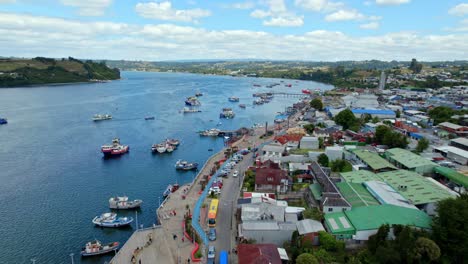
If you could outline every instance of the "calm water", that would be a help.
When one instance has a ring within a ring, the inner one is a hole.
[[[208,149],[220,150],[224,144],[221,138],[201,138],[194,132],[215,127],[222,107],[232,106],[237,115],[233,120],[221,120],[220,129],[235,129],[241,126],[249,127],[258,122],[272,121],[276,113],[297,100],[292,98],[276,98],[269,104],[253,108],[251,93],[261,91],[290,91],[299,92],[304,88],[331,88],[326,85],[310,82],[284,81],[293,84],[293,88],[287,88],[283,85],[272,88],[253,88],[252,84],[269,84],[280,80],[167,73],[122,72],[123,80],[104,83],[5,89],[0,89],[0,116],[9,118],[9,125],[0,126],[0,197],[3,201],[0,210],[0,263],[31,263],[30,259],[35,258],[37,263],[71,263],[69,253],[75,253],[75,263],[102,263],[112,256],[80,259],[79,250],[87,241],[97,238],[104,242],[117,241],[124,243],[133,232],[135,225],[125,229],[103,229],[92,226],[91,218],[108,210],[108,198],[114,195],[128,195],[130,199],[143,199],[144,203],[138,215],[139,224],[149,226],[156,222],[155,211],[162,193],[169,183],[187,183],[195,176],[195,172],[177,173],[173,165],[179,158],[203,164],[212,153]],[[103,160],[99,147],[114,137],[120,137],[122,143],[131,145],[131,152],[117,159]],[[168,137],[181,139],[181,146],[171,154],[151,155],[150,145],[159,142]],[[200,99],[202,113],[184,114],[177,113],[184,107],[184,99],[198,91],[205,93]],[[115,119],[96,123],[90,120],[95,113],[111,113]],[[239,109],[236,103],[227,102],[230,95],[240,97],[240,102],[248,105],[247,109]],[[145,121],[144,116],[156,116],[155,120]],[[120,212],[135,217],[134,212]]]

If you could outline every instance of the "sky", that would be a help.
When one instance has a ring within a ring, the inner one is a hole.
[[[410,60],[416,58],[423,61],[468,60],[468,1],[452,0],[250,0],[242,1],[198,0],[0,0],[0,56],[29,57],[41,56],[58,58],[71,56],[76,58],[91,59],[141,60],[150,61],[218,59],[257,59],[323,61],[359,60]]]

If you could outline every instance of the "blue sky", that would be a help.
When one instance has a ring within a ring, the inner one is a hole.
[[[188,59],[236,59],[250,58],[267,59],[322,60],[328,61],[377,59],[384,60],[408,60],[414,57],[424,60],[445,60],[468,59],[468,2],[457,0],[365,0],[334,1],[324,0],[263,0],[229,1],[185,0],[178,1],[108,0],[0,0],[0,56],[41,56],[62,57],[69,56],[96,59],[163,60]]]

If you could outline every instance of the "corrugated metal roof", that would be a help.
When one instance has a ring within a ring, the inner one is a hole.
[[[381,157],[376,153],[372,153],[372,152],[360,149],[355,149],[357,150],[351,150],[355,155],[375,171],[378,170],[386,168],[395,169],[397,169],[393,165],[383,158]]]
[[[440,166],[435,168],[435,172],[436,172],[446,177],[455,183],[463,186],[466,188],[468,188],[468,176],[466,176],[450,168]]]
[[[353,206],[351,207],[367,206],[374,205],[378,205],[379,203],[366,189],[361,183],[349,183],[345,181],[345,182],[338,183],[336,184],[344,198]]]
[[[388,149],[386,152],[387,155],[390,155],[391,158],[399,163],[404,165],[405,167],[410,169],[419,167],[424,166],[436,166],[438,165],[410,151],[399,148],[391,148],[393,149]]]
[[[300,221],[299,221],[296,223],[297,229],[300,235],[322,231],[326,231],[325,230],[321,222],[315,220],[309,219],[305,219]]]

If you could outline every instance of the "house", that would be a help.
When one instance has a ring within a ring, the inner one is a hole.
[[[238,225],[238,237],[244,239],[254,239],[258,243],[271,243],[277,246],[282,246],[285,241],[290,241],[293,232],[297,230],[296,223],[288,222],[280,222],[268,220],[261,221],[246,221]]]
[[[376,234],[380,226],[384,224],[395,225],[407,225],[416,228],[426,230],[430,230],[431,219],[427,214],[419,210],[387,204],[388,205],[378,205],[352,208],[352,210],[327,214],[325,216],[325,226],[326,230],[339,239],[348,240],[354,240],[355,242],[366,241],[368,240],[370,236]]]
[[[436,176],[437,176],[444,179],[450,181],[445,185],[447,185],[452,189],[458,193],[463,193],[467,191],[468,189],[468,176],[465,175],[457,171],[450,168],[439,166],[434,169]]]
[[[340,146],[327,146],[325,149],[325,153],[331,162],[332,161],[339,160],[343,159],[343,155],[344,151],[343,150],[344,148]]]
[[[256,168],[255,183],[255,191],[271,191],[280,193],[284,193],[288,191],[290,179],[287,174],[287,172],[278,168],[265,167]]]
[[[303,241],[306,240],[310,241],[313,245],[319,245],[319,237],[318,233],[321,231],[325,231],[325,229],[321,222],[315,220],[309,219],[306,219],[296,222],[298,233],[303,236]]]
[[[444,156],[452,161],[462,165],[468,165],[468,151],[456,147],[450,146],[442,146],[438,147],[434,147],[434,151],[437,152],[441,153],[443,157]]]
[[[303,149],[319,149],[319,142],[318,137],[312,137],[304,136],[300,141],[300,148]]]
[[[241,264],[283,264],[277,246],[273,244],[239,244],[237,247],[238,263]]]
[[[450,145],[454,147],[456,147],[463,150],[468,151],[468,139],[466,138],[460,137],[462,138],[458,138],[451,140]]]
[[[380,119],[393,118],[397,117],[395,112],[391,110],[375,109],[352,109],[353,114],[358,118],[359,118],[363,115],[371,115],[372,117],[376,117]]]
[[[468,134],[468,127],[464,126],[462,126],[448,122],[443,122],[438,125],[438,127],[450,133],[454,134],[458,136],[467,136]]]
[[[286,146],[284,146],[278,143],[272,143],[265,145],[262,149],[262,151],[263,155],[262,160],[266,160],[270,159],[277,160],[281,157],[282,157],[286,149]]]
[[[300,143],[303,136],[303,134],[284,134],[286,135],[278,136],[275,138],[275,142],[276,142],[284,146],[289,149],[294,149],[298,148]]]

